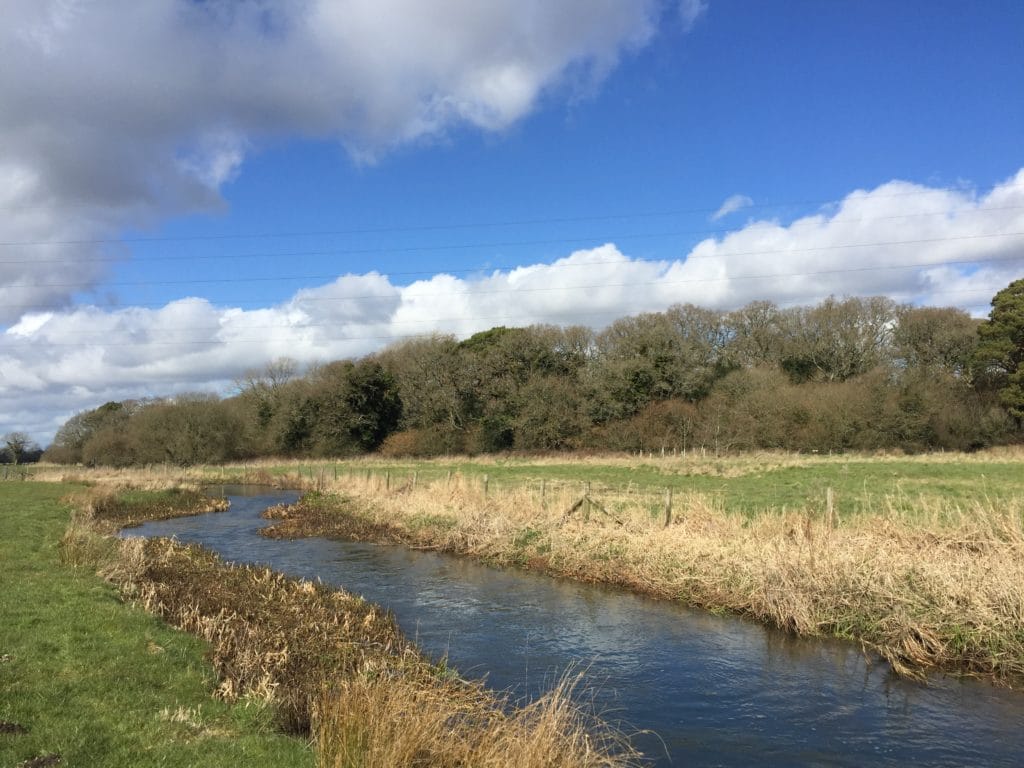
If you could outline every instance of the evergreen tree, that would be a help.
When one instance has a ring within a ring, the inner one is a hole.
[[[980,341],[974,355],[973,366],[976,384],[983,388],[990,388],[998,392],[1000,401],[1018,421],[1024,420],[1024,279],[1018,279],[996,294],[992,301],[992,309],[988,319],[979,326],[978,332]]]

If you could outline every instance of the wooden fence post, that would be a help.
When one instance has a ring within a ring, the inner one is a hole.
[[[667,488],[665,496],[665,520],[664,527],[667,528],[671,524],[672,512],[672,497],[673,493],[671,488]]]

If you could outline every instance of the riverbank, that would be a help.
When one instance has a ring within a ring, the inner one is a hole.
[[[479,683],[463,681],[443,664],[431,663],[402,635],[391,616],[356,596],[260,568],[229,565],[205,550],[164,539],[116,539],[108,533],[127,520],[163,519],[173,514],[167,499],[183,501],[182,515],[196,514],[204,502],[188,490],[93,487],[75,498],[76,512],[60,543],[61,560],[83,579],[98,571],[124,600],[205,641],[215,677],[214,691],[218,700],[261,714],[261,728],[312,738],[313,753],[303,740],[289,740],[320,766],[384,766],[421,764],[425,766],[626,766],[633,760],[627,744],[597,721],[583,716],[571,702],[568,682],[527,707],[517,709]],[[104,678],[96,682],[116,690],[118,683]],[[184,764],[214,764],[204,758]],[[271,759],[240,761],[273,764]],[[18,486],[30,495],[33,485]],[[79,764],[101,764],[89,759]]]
[[[314,754],[307,741],[277,733],[271,726],[268,708],[253,698],[231,703],[212,697],[217,679],[204,657],[206,646],[196,638],[173,629],[150,614],[119,602],[114,589],[88,569],[67,567],[60,562],[60,542],[71,513],[61,497],[83,489],[69,485],[9,482],[0,484],[0,683],[0,765],[58,765],[104,767],[273,765],[287,768],[314,765]]]
[[[299,504],[274,510],[268,516],[277,521],[264,535],[283,537],[320,536],[390,543],[469,556],[495,565],[524,567],[583,581],[609,584],[711,610],[733,612],[803,636],[832,636],[860,642],[886,659],[898,673],[914,677],[936,670],[983,676],[1014,687],[1024,681],[1024,608],[1018,588],[1024,578],[1024,502],[1012,496],[1001,500],[894,495],[861,503],[857,514],[842,514],[831,490],[826,488],[819,503],[794,510],[773,509],[752,513],[731,512],[716,498],[695,491],[657,500],[627,490],[517,486],[497,493],[478,480],[451,475],[431,482],[412,476],[381,483],[379,476],[344,475],[306,496]]]

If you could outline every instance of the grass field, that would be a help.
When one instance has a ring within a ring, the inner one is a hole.
[[[284,461],[183,469],[164,467],[127,471],[71,470],[81,480],[159,485],[173,478],[210,482],[262,482],[317,491],[296,508],[282,511],[272,536],[324,535],[391,542],[467,555],[498,565],[526,567],[580,580],[605,583],[718,611],[734,612],[803,635],[830,635],[856,640],[879,652],[900,672],[913,675],[933,668],[985,675],[1016,686],[1024,680],[1024,452],[1011,448],[973,454],[937,454],[914,456],[757,454],[725,457],[701,456],[492,457],[389,462],[372,457],[346,461]],[[68,469],[38,467],[39,475],[59,480]]]
[[[146,472],[40,466],[32,470],[40,477],[53,480],[70,475],[87,481],[91,476],[115,481],[120,475],[125,481],[163,483],[170,478],[215,482],[264,479],[294,487],[314,487],[318,482],[369,477],[382,487],[399,488],[412,480],[429,483],[454,478],[486,485],[494,494],[526,488],[582,493],[588,486],[594,496],[627,492],[657,500],[670,488],[674,494],[695,493],[724,511],[751,515],[767,511],[796,511],[821,507],[830,488],[836,514],[845,515],[899,509],[912,513],[923,506],[971,506],[983,500],[997,504],[1024,497],[1024,449],[1012,448],[969,454],[942,453],[913,456],[819,455],[766,453],[719,457],[707,455],[626,457],[621,455],[587,456],[441,458],[425,460],[384,460],[371,457],[339,461],[294,460],[262,461],[216,467],[154,467]]]
[[[266,707],[256,702],[230,705],[210,697],[218,681],[204,655],[207,645],[190,635],[172,629],[155,617],[121,602],[114,589],[88,570],[65,567],[59,561],[58,546],[69,520],[69,509],[59,500],[74,487],[57,484],[9,482],[0,484],[0,691],[0,720],[11,725],[0,734],[0,765],[11,766],[36,758],[59,754],[63,765],[120,768],[127,766],[236,766],[240,765],[313,766],[315,757],[307,741],[274,733]]]
[[[408,482],[415,473],[418,481],[432,482],[456,476],[482,484],[485,478],[493,492],[528,487],[583,489],[589,484],[593,494],[628,491],[661,495],[669,487],[676,493],[699,493],[729,512],[758,513],[767,510],[799,510],[822,503],[828,488],[832,489],[837,513],[849,514],[898,505],[910,507],[921,497],[946,504],[972,504],[985,499],[997,502],[1024,496],[1024,448],[1008,448],[970,454],[944,453],[912,456],[851,454],[830,456],[809,454],[763,453],[716,457],[708,455],[626,457],[621,455],[525,457],[510,456],[408,460],[388,460],[371,457],[346,460],[266,460],[215,467],[152,467],[147,473],[128,469],[119,474],[137,484],[148,475],[156,484],[172,478],[214,481],[252,479],[260,475],[291,486],[310,487],[321,479],[372,477],[382,485],[389,475],[394,488]],[[86,480],[92,477],[117,479],[118,471],[41,465],[31,470],[42,478],[55,479],[70,475]]]
[[[306,479],[333,478],[336,470],[342,477],[368,473],[381,480],[389,472],[396,488],[416,473],[419,482],[446,479],[449,473],[481,482],[486,477],[492,490],[538,486],[544,481],[551,489],[562,487],[582,489],[589,483],[593,493],[630,491],[660,494],[669,487],[676,493],[694,492],[716,500],[724,510],[748,513],[801,509],[823,501],[827,488],[832,488],[839,513],[868,511],[900,497],[905,500],[925,496],[951,503],[972,503],[983,498],[1001,500],[1024,494],[1024,451],[967,456],[952,454],[905,457],[755,455],[725,458],[639,458],[597,457],[590,459],[553,458],[547,459],[510,458],[459,460],[381,461],[363,459],[338,463],[297,462],[256,465],[279,477],[296,473]]]

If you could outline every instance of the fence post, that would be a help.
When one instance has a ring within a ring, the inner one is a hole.
[[[489,476],[485,474],[483,478],[483,488],[485,498],[488,494],[489,488]]]
[[[664,527],[667,528],[671,524],[672,512],[672,497],[673,493],[670,487],[666,489],[665,500],[665,520]]]

